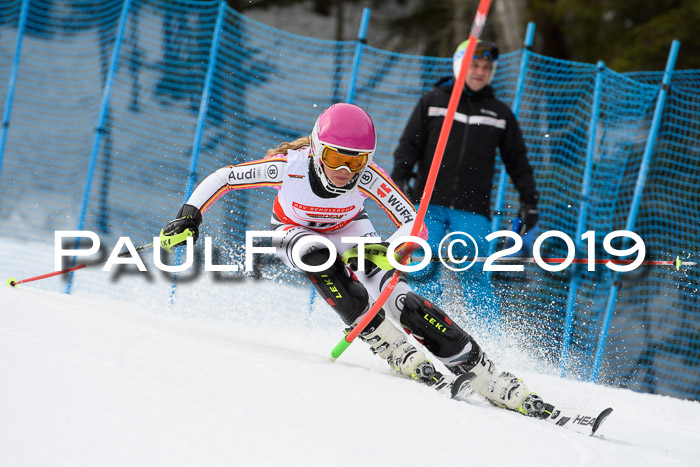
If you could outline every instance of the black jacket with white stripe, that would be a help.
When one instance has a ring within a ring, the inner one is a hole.
[[[430,203],[455,208],[490,217],[490,196],[494,179],[496,149],[499,148],[508,173],[520,195],[521,204],[537,206],[537,195],[533,173],[527,158],[527,153],[517,121],[507,105],[495,97],[491,86],[487,86],[478,92],[471,92],[466,87],[460,100]],[[417,164],[416,180],[408,191],[412,201],[417,203],[422,195],[435,151],[454,82],[453,78],[444,78],[430,91],[423,95],[411,114],[394,155],[395,161],[392,177],[399,187],[405,190]]]

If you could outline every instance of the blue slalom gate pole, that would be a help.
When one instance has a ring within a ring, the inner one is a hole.
[[[366,44],[366,32],[367,32],[370,15],[370,8],[364,8],[362,14],[360,27],[358,31],[358,37],[353,62],[353,66],[348,86],[347,97],[347,103],[353,103],[355,94],[356,83],[363,50]]]
[[[226,3],[225,0],[220,0],[219,7],[210,49],[208,66],[201,98],[200,105],[192,148],[187,184],[185,189],[184,202],[188,200],[194,189],[197,168],[203,131],[208,111],[211,91],[211,85],[216,64]],[[177,273],[174,273],[170,296],[170,303],[174,304],[174,297],[177,285]],[[175,262],[179,265],[181,257],[181,248],[176,249]]]
[[[650,132],[646,144],[639,171],[625,230],[632,231],[634,227],[639,206],[646,182],[649,165],[661,123],[666,99],[680,44],[678,40],[673,40],[671,47],[655,108]],[[602,358],[618,293],[617,278],[619,273],[614,273],[613,279],[604,315],[602,319],[601,329],[592,366],[591,381],[597,382]]]
[[[534,39],[535,29],[535,24],[529,21],[526,31],[526,35],[522,52],[518,77],[516,84],[516,92],[512,106],[512,110],[516,118],[518,117],[526,77],[529,58]],[[495,213],[491,222],[491,232],[496,232],[498,229],[498,223],[502,216],[504,202],[507,182],[505,164],[504,164],[498,176],[496,200],[495,201]],[[494,322],[491,324],[495,331],[502,333],[502,317],[499,308],[494,311]],[[490,242],[488,246],[488,255],[492,255],[495,250],[496,242]],[[486,280],[490,282],[492,275],[492,271],[486,271]]]
[[[529,22],[527,26],[525,40],[521,58],[515,96],[512,106],[513,113],[517,119],[519,112],[527,70],[529,58],[534,40],[535,26],[534,22]],[[495,203],[495,213],[491,222],[491,232],[497,232],[499,220],[502,216],[504,201],[505,203],[506,183],[507,182],[505,165],[503,165],[498,177],[496,198]],[[488,255],[492,255],[495,250],[496,242],[490,242]],[[490,281],[491,272],[487,272],[487,276]]]
[[[131,1],[125,0],[121,13],[113,51],[107,76],[106,76],[100,108],[98,124],[95,130],[95,137],[94,141],[88,169],[86,185],[80,212],[77,230],[82,230],[84,226],[91,187],[97,162],[102,135],[105,131],[104,127],[108,111],[110,98],[121,46],[122,42]],[[73,273],[71,272],[68,278],[66,289],[66,295],[71,293],[73,279]]]
[[[592,115],[589,123],[586,162],[582,184],[582,199],[579,211],[574,242],[576,252],[580,251],[581,237],[586,225],[590,196],[591,180],[595,152],[596,130],[598,125],[602,83],[605,66],[604,61],[598,61],[592,107]],[[576,265],[572,273],[571,281],[567,298],[567,302],[560,360],[560,376],[565,377],[567,370],[570,344],[573,327],[574,308],[580,276],[578,269],[582,266]]]
[[[353,103],[357,78],[363,50],[366,43],[366,34],[370,17],[370,9],[365,7],[362,12],[361,23],[358,32],[357,44],[356,47],[353,62],[353,66],[348,86],[347,97],[347,103]],[[308,310],[310,315],[312,312],[316,294],[315,288],[312,285],[309,300]]]
[[[29,4],[30,0],[23,0],[22,2],[19,20],[17,30],[17,40],[13,64],[8,83],[8,91],[5,106],[2,127],[0,134],[0,172],[1,174],[6,137],[10,122],[10,117],[12,106],[17,75],[20,61],[21,47],[28,14]]]
[[[362,49],[365,47],[367,34],[367,27],[369,23],[370,8],[362,8],[362,18],[360,21],[360,28],[357,32],[357,45],[355,48],[355,56],[352,62],[352,72],[350,75],[350,81],[348,84],[347,103],[352,105],[352,102],[355,98],[355,83],[357,83],[357,74],[360,68],[360,62],[362,59]],[[314,308],[314,301],[316,298],[316,289],[311,285],[311,293],[309,296],[309,313],[310,315]]]

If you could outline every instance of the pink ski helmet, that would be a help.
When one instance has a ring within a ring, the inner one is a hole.
[[[311,136],[311,150],[314,168],[324,187],[329,192],[335,194],[343,194],[356,187],[365,168],[371,163],[376,147],[376,133],[371,117],[361,108],[352,104],[340,103],[331,106],[321,113],[315,123]],[[323,165],[332,170],[348,170],[355,175],[347,185],[340,187],[333,185],[323,171]]]

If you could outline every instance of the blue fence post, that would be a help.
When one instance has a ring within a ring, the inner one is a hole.
[[[204,84],[193,144],[189,169],[189,174],[185,194],[184,201],[187,201],[193,190],[196,177],[196,173],[203,131],[208,111],[210,96],[211,84],[215,67],[216,67],[217,57],[226,2],[222,0],[220,4],[209,56],[209,62]]]
[[[366,43],[366,32],[367,32],[370,15],[370,9],[365,7],[362,12],[361,23],[358,31],[358,35],[351,74],[348,85],[347,96],[347,103],[353,103],[357,78],[363,50]],[[308,309],[310,314],[313,310],[313,306],[316,294],[315,288],[312,285],[310,295]]]
[[[655,108],[651,128],[646,143],[637,179],[625,230],[632,231],[634,227],[639,206],[644,189],[651,158],[662,119],[665,103],[680,44],[679,40],[674,40],[672,43]],[[601,362],[618,292],[617,281],[618,273],[615,273],[613,282],[610,291],[604,315],[602,319],[601,329],[592,367],[591,380],[597,382]]]
[[[590,197],[590,180],[592,175],[595,150],[596,132],[598,123],[602,84],[605,65],[603,61],[598,61],[592,107],[592,115],[589,123],[586,162],[582,184],[581,202],[574,239],[575,251],[579,252],[581,244],[581,236],[586,226]],[[567,300],[564,329],[562,340],[562,348],[560,358],[560,374],[562,378],[566,375],[573,324],[574,309],[580,276],[579,271],[580,266],[577,265],[572,272]]]
[[[130,0],[125,0],[122,9],[109,69],[105,81],[102,99],[100,106],[100,113],[98,122],[95,132],[95,137],[94,141],[88,169],[86,185],[80,212],[77,230],[82,230],[84,226],[90,192],[99,153],[99,149],[108,110],[112,87],[118,61],[120,49],[125,29],[128,13],[130,6]],[[73,273],[70,273],[66,288],[66,294],[70,294],[73,281]]]
[[[363,10],[362,14],[360,27],[358,31],[358,35],[351,74],[349,81],[347,95],[347,103],[353,103],[354,99],[357,77],[361,60],[362,53],[366,43],[366,32],[367,32],[370,15],[370,9],[365,7]]]
[[[17,30],[17,40],[14,59],[8,85],[8,92],[6,100],[1,133],[0,134],[0,172],[1,174],[6,137],[10,121],[10,117],[16,81],[20,60],[21,48],[24,31],[28,14],[29,4],[30,0],[23,0]]]
[[[194,189],[197,168],[203,131],[208,111],[211,91],[211,85],[216,64],[226,3],[225,0],[220,0],[219,7],[211,44],[207,72],[205,78],[192,148],[188,178],[185,190],[184,202],[186,202]],[[170,303],[173,304],[177,283],[177,273],[174,273],[170,297]],[[177,248],[175,262],[179,264],[181,256],[181,248]]]
[[[524,47],[522,50],[518,79],[516,85],[516,92],[512,106],[512,110],[516,118],[518,117],[528,65],[529,58],[534,40],[535,26],[534,22],[529,22],[527,26]],[[505,165],[503,166],[498,177],[497,192],[495,203],[495,213],[491,222],[491,232],[496,232],[498,228],[499,219],[503,216],[503,207],[507,185]],[[490,255],[495,251],[496,242],[490,242],[488,255]],[[490,281],[491,272],[487,272],[487,276]]]

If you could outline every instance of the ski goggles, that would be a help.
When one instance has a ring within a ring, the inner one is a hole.
[[[321,159],[324,165],[330,169],[335,170],[345,167],[352,173],[357,173],[360,171],[367,165],[371,152],[364,152],[360,153],[356,152],[351,152],[343,153],[339,150],[330,146],[324,144],[321,155]]]
[[[498,59],[498,49],[496,45],[492,42],[482,41],[478,41],[476,49],[473,58],[476,59],[486,59],[492,62]]]
[[[479,41],[472,59],[486,59],[492,62],[498,59],[498,49],[495,43],[491,42],[483,41]],[[462,60],[465,54],[467,46],[467,41],[460,46],[460,50],[457,51],[454,56],[454,60]]]

